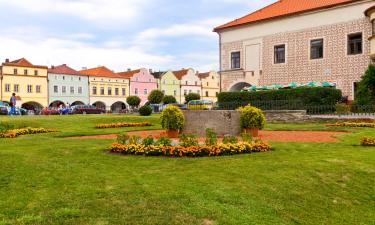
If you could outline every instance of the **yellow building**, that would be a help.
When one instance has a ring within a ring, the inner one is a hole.
[[[13,61],[9,61],[8,59],[2,64],[1,69],[1,91],[0,99],[5,102],[9,102],[13,92],[15,93],[17,98],[17,106],[30,110],[34,110],[39,111],[44,107],[48,106],[48,91],[47,74],[48,66],[40,66],[32,64],[24,58]]]
[[[206,100],[210,100],[214,102],[214,103],[217,102],[217,96],[220,91],[220,80],[219,75],[218,73],[214,71],[209,71],[211,72],[203,73],[198,73],[199,78],[201,79],[202,85],[202,99]]]
[[[122,77],[106,67],[103,66],[98,68],[86,69],[79,72],[83,75],[89,75],[89,93],[90,104],[94,105],[99,108],[101,108],[115,112],[118,112],[122,110],[127,108],[126,98],[129,96],[129,79]]]

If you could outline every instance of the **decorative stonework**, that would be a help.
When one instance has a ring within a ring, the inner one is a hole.
[[[245,67],[244,66],[244,63],[243,58],[244,60],[243,42],[241,41],[237,42],[234,42],[230,43],[222,44],[221,49],[221,58],[222,70],[227,71],[227,70],[231,70],[231,53],[233,52],[240,51],[241,53],[241,68]]]

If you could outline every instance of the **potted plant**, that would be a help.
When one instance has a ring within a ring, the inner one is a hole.
[[[259,109],[255,107],[249,105],[244,107],[240,107],[238,110],[240,113],[240,119],[241,125],[244,130],[245,133],[251,133],[253,137],[258,137],[259,135],[259,130],[263,129],[265,125],[266,121],[266,119],[262,111],[262,110]]]
[[[184,116],[182,112],[178,107],[171,105],[169,105],[162,111],[161,116],[161,124],[164,129],[166,129],[167,136],[171,138],[177,138],[179,134],[180,130],[182,130],[183,126],[184,126],[185,120]]]

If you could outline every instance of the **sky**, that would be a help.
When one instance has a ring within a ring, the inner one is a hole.
[[[4,62],[6,58],[13,60],[24,57],[34,64],[39,65],[54,65],[67,64],[78,71],[84,67],[91,68],[99,66],[105,66],[115,71],[120,72],[129,69],[150,68],[154,71],[185,68],[193,68],[201,72],[219,69],[218,35],[211,30],[215,27],[240,17],[271,3],[276,0],[189,0],[185,1],[167,0],[0,0],[0,25],[2,29],[0,36],[0,60]]]

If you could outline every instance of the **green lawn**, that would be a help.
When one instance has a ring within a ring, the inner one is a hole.
[[[93,128],[98,123],[109,123],[119,121],[150,121],[156,125],[147,129],[160,129],[157,116],[148,117],[107,115],[96,116],[0,117],[0,121],[11,123],[18,127],[28,126],[37,127],[56,128],[61,131],[57,133],[23,136],[16,139],[0,139],[0,225],[9,224],[74,224],[85,225],[124,224],[220,224],[269,224],[354,225],[375,224],[375,148],[360,147],[358,143],[362,136],[375,135],[375,129],[349,129],[352,133],[340,137],[341,143],[271,143],[276,148],[274,152],[227,157],[188,159],[161,158],[111,155],[105,152],[105,148],[111,144],[111,140],[67,140],[62,137],[85,135],[119,133],[133,128],[101,130]],[[305,130],[327,130],[323,124],[270,124],[266,129]]]

